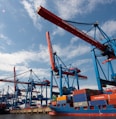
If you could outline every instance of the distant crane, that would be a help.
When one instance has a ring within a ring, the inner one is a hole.
[[[12,103],[13,107],[13,108],[17,108],[18,107],[18,103],[21,103],[19,102],[18,101],[18,97],[21,96],[21,92],[26,92],[25,101],[22,102],[26,104],[25,105],[26,108],[28,101],[30,106],[32,105],[32,100],[34,100],[36,99],[32,97],[32,94],[33,92],[39,94],[40,92],[39,98],[37,95],[36,100],[42,100],[41,101],[41,105],[43,100],[44,100],[46,101],[46,106],[47,104],[47,102],[49,99],[47,96],[47,94],[48,88],[46,87],[50,86],[50,81],[46,79],[42,81],[39,79],[41,81],[36,81],[36,83],[32,77],[32,72],[35,73],[31,70],[33,69],[29,70],[30,74],[30,76],[28,82],[26,81],[19,81],[19,79],[17,79],[17,76],[21,75],[25,73],[28,73],[26,72],[20,74],[16,74],[15,67],[14,68],[14,80],[6,79],[0,79],[0,82],[3,82],[14,83],[14,92],[13,92],[14,94],[12,95],[13,105]],[[46,93],[46,100],[45,100],[45,98],[41,96],[41,99],[40,99],[40,95],[42,95],[42,91],[45,86],[46,91],[45,89]],[[20,89],[18,86],[18,84],[23,84],[27,85],[27,88],[25,89]],[[40,91],[33,90],[35,89],[35,86],[40,86],[41,90],[40,88]],[[53,87],[57,88],[57,86],[53,86]],[[6,98],[8,97],[6,94]],[[10,78],[12,78],[11,76]],[[5,98],[5,95],[4,96]]]

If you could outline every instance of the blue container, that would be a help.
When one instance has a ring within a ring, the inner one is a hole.
[[[73,97],[73,102],[77,102],[88,101],[90,100],[90,96],[89,95],[84,93],[85,94],[81,94],[75,95]]]
[[[94,101],[89,101],[89,105],[92,106],[98,106],[103,105],[107,105],[107,101],[105,100],[96,100]]]
[[[112,92],[104,92],[104,94],[112,94]]]
[[[65,100],[61,100],[63,101],[57,101],[57,104],[66,104],[68,102]]]
[[[77,95],[75,95],[71,98],[73,98],[73,102],[77,102]]]

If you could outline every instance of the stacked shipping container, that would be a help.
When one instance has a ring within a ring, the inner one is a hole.
[[[90,101],[90,96],[100,94],[101,92],[97,90],[86,89],[83,89],[79,90],[74,90],[73,93],[73,106],[76,107],[88,107],[89,106],[88,101]]]
[[[73,92],[72,99],[70,95],[65,95],[58,97],[57,96],[57,101],[53,101],[52,105],[64,105],[68,103],[70,103],[70,105],[73,101],[73,106],[76,107],[81,107],[96,106],[103,106],[101,107],[108,105],[106,104],[112,105],[116,105],[116,93],[108,94],[104,94],[97,90],[85,89],[82,89],[78,90],[74,90]]]
[[[116,93],[111,94],[109,95],[108,104],[112,105],[116,105]]]
[[[111,93],[113,94],[103,94],[99,95],[91,96],[91,101],[95,101],[102,100],[107,101],[109,105],[115,105],[116,103],[116,93]]]
[[[57,104],[66,104],[68,99],[67,95],[62,95],[64,96],[57,97]]]

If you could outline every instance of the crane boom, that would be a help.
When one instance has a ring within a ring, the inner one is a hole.
[[[0,82],[6,82],[11,83],[15,83],[14,81],[15,80],[12,80],[0,79]],[[20,84],[31,84],[31,82],[18,81],[16,83]],[[38,82],[36,83],[35,84],[35,85],[40,86],[45,86],[45,83],[43,82]],[[50,86],[50,84],[47,84],[47,86]],[[57,86],[52,86],[55,87],[57,88]]]
[[[63,20],[59,17],[49,11],[41,6],[40,6],[38,10],[38,14],[49,21],[64,29],[76,36],[82,39],[92,45],[104,52],[106,48],[106,46],[105,46],[99,42],[95,40],[91,37],[86,34],[73,26],[69,24],[65,21]]]
[[[53,60],[55,60],[53,55],[53,51],[51,43],[50,38],[49,32],[46,32],[46,38],[48,46],[49,53],[50,57],[50,61],[52,69],[52,70],[56,71],[55,65],[55,61]]]

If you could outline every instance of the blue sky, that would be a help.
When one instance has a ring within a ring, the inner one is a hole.
[[[110,36],[116,38],[116,13],[115,15],[116,7],[116,0],[0,0],[0,72],[1,78],[3,78],[13,74],[13,67],[16,66],[17,73],[23,72],[31,69],[41,78],[45,77],[50,80],[50,64],[48,51],[46,39],[45,35],[46,31],[50,32],[53,48],[65,63],[67,65],[71,64],[72,66],[76,66],[81,69],[83,75],[88,75],[88,80],[84,82],[85,81],[80,81],[80,85],[83,87],[92,87],[96,86],[95,74],[94,71],[91,54],[90,49],[91,51],[91,45],[83,41],[71,34],[65,31],[40,17],[37,13],[38,8],[40,5],[59,16],[63,19],[68,20],[80,22],[93,23],[97,21],[102,29]],[[85,26],[75,25],[85,32],[88,28]],[[3,86],[5,84],[0,84]]]

